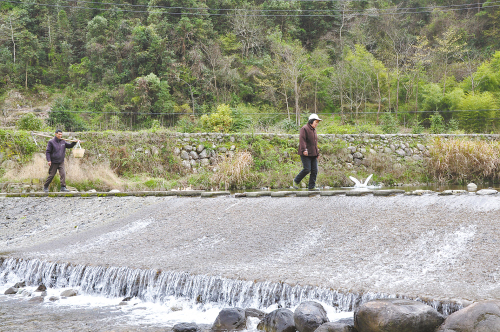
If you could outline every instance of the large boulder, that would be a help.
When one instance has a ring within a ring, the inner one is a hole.
[[[295,332],[296,330],[294,320],[294,314],[291,310],[287,309],[277,309],[266,315],[258,324],[257,329],[268,332]]]
[[[307,301],[301,303],[296,309],[294,313],[294,320],[296,328],[299,332],[313,332],[321,325],[329,321],[325,310],[322,305],[316,302],[312,301]]]
[[[353,325],[337,322],[327,322],[318,327],[315,331],[316,332],[356,332],[356,330]]]
[[[78,295],[78,291],[73,289],[67,289],[69,290],[65,290],[62,292],[60,294],[61,297],[71,297],[76,296]]]
[[[17,294],[18,290],[18,288],[12,287],[8,288],[4,293],[4,295],[12,295]]]
[[[433,308],[423,303],[411,300],[397,299],[384,299],[371,301],[364,304],[357,309],[354,314],[354,318],[355,328],[360,332],[434,332],[437,327],[444,321],[444,317]]]
[[[179,323],[173,326],[173,332],[201,332],[201,330],[196,323]]]
[[[445,321],[436,332],[496,332],[500,331],[500,301],[492,300],[490,301],[483,301],[472,304],[448,316]]]
[[[227,308],[220,311],[212,327],[212,331],[229,331],[246,330],[246,319],[245,310],[241,308]]]

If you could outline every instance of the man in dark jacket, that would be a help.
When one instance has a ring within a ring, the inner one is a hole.
[[[57,129],[55,133],[55,137],[49,140],[46,151],[46,158],[48,162],[49,168],[49,175],[44,185],[44,192],[48,192],[50,190],[48,188],[50,184],[59,169],[61,189],[59,190],[62,192],[66,192],[70,191],[66,188],[64,163],[65,153],[66,148],[72,148],[78,143],[76,142],[68,143],[62,139],[62,130]]]
[[[308,189],[311,190],[320,190],[315,187],[316,179],[318,171],[318,166],[317,159],[319,155],[317,134],[315,129],[321,120],[317,115],[313,113],[309,117],[308,123],[300,129],[298,154],[300,155],[303,166],[302,171],[297,175],[293,181],[293,188],[298,189],[300,181],[308,174],[310,173]]]

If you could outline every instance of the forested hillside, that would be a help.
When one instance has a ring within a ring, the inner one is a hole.
[[[415,128],[429,127],[437,110],[447,125],[466,132],[499,132],[500,126],[500,2],[461,0],[366,1],[362,0],[297,1],[183,0],[78,1],[60,0],[0,1],[0,98],[3,114],[23,105],[13,105],[12,96],[16,93],[49,106],[51,123],[73,130],[83,130],[106,126],[113,129],[150,126],[168,121],[188,121],[185,116],[208,114],[224,103],[232,108],[231,124],[244,128],[246,116],[282,114],[273,118],[295,129],[302,115],[310,112],[333,113],[344,123],[378,123],[389,111],[394,120],[411,122]]]

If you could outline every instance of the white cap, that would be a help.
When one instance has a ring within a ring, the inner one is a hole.
[[[313,113],[309,116],[308,120],[317,120],[321,121],[321,120],[318,116],[317,114]]]

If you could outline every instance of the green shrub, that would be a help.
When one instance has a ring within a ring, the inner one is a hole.
[[[43,120],[37,118],[35,114],[31,113],[25,113],[17,122],[17,128],[21,130],[33,131],[37,131],[41,130],[44,126]]]
[[[399,130],[399,122],[396,115],[388,112],[387,112],[382,115],[381,120],[381,126],[384,133],[397,133]]]
[[[459,120],[455,118],[453,118],[449,120],[448,125],[448,132],[453,133],[458,132],[459,128]]]
[[[446,129],[444,120],[442,116],[437,112],[434,113],[434,114],[430,116],[430,133],[434,134],[438,134],[445,133]]]
[[[216,112],[211,113],[209,116],[205,114],[200,119],[202,126],[209,131],[218,132],[228,132],[230,131],[233,120],[231,112],[229,105],[225,104],[219,104],[217,108]]]
[[[231,127],[231,131],[237,132],[247,128],[250,127],[250,126],[252,122],[250,117],[246,116],[241,110],[234,110],[233,112],[232,110],[232,115],[233,121]]]
[[[300,128],[299,127],[294,120],[288,119],[284,119],[286,120],[281,121],[278,126],[285,131],[289,133],[291,132],[295,133],[299,131]]]
[[[424,127],[418,119],[419,118],[415,118],[410,124],[412,128],[412,134],[419,134],[423,133],[424,129]]]
[[[52,126],[62,130],[71,131],[84,131],[88,129],[84,121],[76,114],[69,111],[72,107],[72,100],[67,98],[61,98],[56,100],[54,105],[49,115],[49,121]]]

